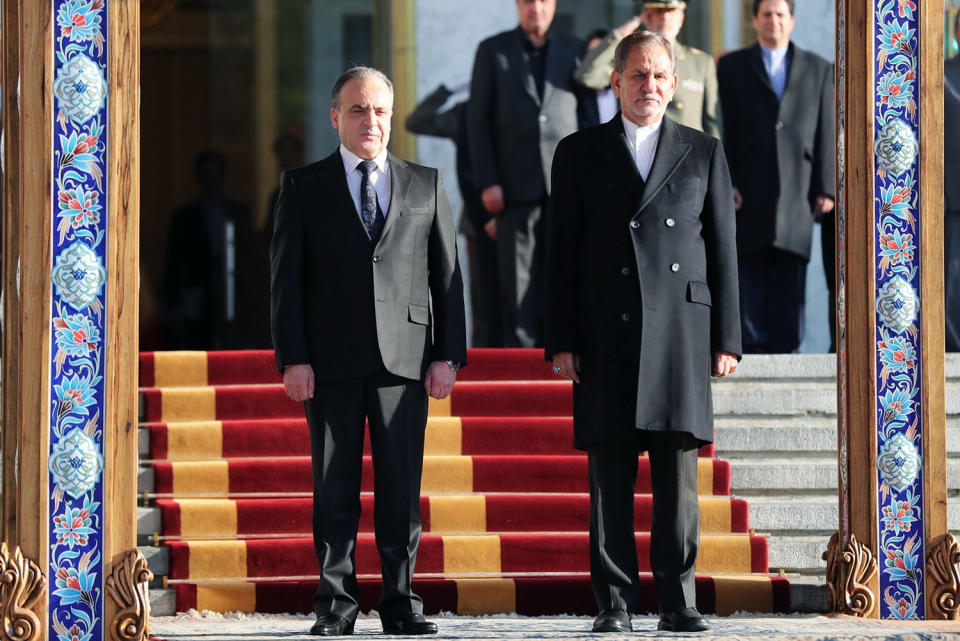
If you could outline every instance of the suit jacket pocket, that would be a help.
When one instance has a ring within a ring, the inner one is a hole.
[[[428,307],[414,304],[408,304],[408,318],[410,322],[422,325],[430,325],[430,313]]]
[[[408,207],[404,208],[401,212],[401,216],[412,215],[425,215],[431,213],[431,208],[428,206],[424,206],[420,207]]]
[[[712,305],[711,293],[707,284],[699,281],[688,281],[687,300],[691,302],[703,304],[708,306]]]
[[[674,192],[689,191],[699,189],[701,180],[697,175],[679,180],[677,182],[669,183],[667,187],[669,192]]]

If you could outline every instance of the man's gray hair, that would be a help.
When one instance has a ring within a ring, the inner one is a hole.
[[[629,57],[633,50],[637,49],[649,51],[661,48],[666,52],[669,59],[671,71],[675,72],[675,54],[671,42],[661,34],[647,31],[635,31],[621,40],[616,49],[614,59],[614,69],[620,74],[624,73]]]
[[[386,84],[391,94],[394,94],[393,84],[386,74],[375,68],[363,66],[355,66],[345,71],[336,81],[333,87],[331,95],[331,107],[339,111],[340,107],[340,94],[344,85],[351,80],[359,80],[371,76],[378,78]]]

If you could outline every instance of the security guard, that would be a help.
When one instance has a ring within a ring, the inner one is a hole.
[[[648,30],[660,33],[673,43],[676,60],[676,73],[680,81],[673,98],[665,113],[677,123],[701,130],[717,138],[720,134],[717,112],[718,90],[715,62],[709,54],[677,42],[676,37],[684,22],[686,2],[679,0],[645,1],[641,15],[613,30],[599,46],[588,52],[576,71],[574,79],[583,86],[597,91],[609,87],[615,49],[621,39],[642,25]]]

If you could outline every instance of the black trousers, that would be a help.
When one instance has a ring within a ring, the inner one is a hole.
[[[945,237],[944,242],[945,276],[945,352],[960,352],[960,211],[946,211],[944,219]]]
[[[829,353],[836,353],[837,308],[836,285],[836,218],[835,210],[823,216],[821,223],[821,250],[825,276],[828,292],[828,317],[830,340]]]
[[[806,275],[807,261],[801,256],[775,248],[770,248],[764,251],[739,256],[738,263],[743,349],[745,353],[795,353],[803,339]]]
[[[315,548],[322,576],[314,601],[317,616],[332,613],[353,621],[359,612],[359,594],[354,555],[361,511],[360,495],[365,417],[369,419],[375,482],[374,525],[384,587],[378,610],[383,617],[411,612],[422,613],[422,601],[412,590],[412,580],[421,531],[420,490],[428,402],[422,382],[398,377],[384,372],[355,379],[317,384],[314,397],[305,403],[311,438],[314,485],[313,525]]]
[[[685,607],[695,607],[695,581],[694,570],[699,544],[699,510],[697,488],[697,443],[689,433],[637,431],[631,442],[602,443],[588,449],[591,501],[590,541],[591,581],[599,610],[621,609],[629,612],[636,606],[639,586],[637,551],[634,529],[634,495],[639,453],[647,449],[650,461],[653,493],[653,515],[651,533],[650,560],[661,612],[673,612]]]
[[[483,348],[503,346],[503,335],[501,317],[501,305],[497,259],[497,245],[482,229],[465,236],[469,266],[472,322],[472,346]]]
[[[542,202],[508,204],[497,217],[497,238],[496,242],[504,347],[535,347],[541,345],[541,302],[538,297],[542,293],[544,260],[543,253],[543,227],[541,220],[546,208],[546,196]]]

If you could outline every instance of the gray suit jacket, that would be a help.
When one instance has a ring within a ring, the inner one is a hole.
[[[587,95],[573,83],[573,73],[584,51],[584,44],[578,39],[555,30],[549,32],[543,100],[539,97],[534,78],[524,57],[523,42],[524,35],[519,27],[494,36],[480,43],[475,58],[468,110],[468,138],[476,188],[480,191],[492,185],[502,185],[506,202],[538,202],[550,188],[549,175],[554,152],[561,139],[577,130],[584,117],[581,103]]]
[[[283,173],[271,251],[271,321],[278,368],[304,363],[312,364],[319,381],[344,379],[376,373],[385,366],[390,373],[410,379],[421,379],[430,361],[449,360],[466,363],[465,319],[462,280],[457,258],[456,235],[447,198],[436,169],[408,163],[390,153],[391,201],[381,238],[374,247],[359,216],[348,189],[341,155],[338,150],[324,160]]]
[[[944,165],[945,203],[947,211],[960,211],[960,56],[949,60],[945,63],[944,112],[945,135],[944,140]]]

